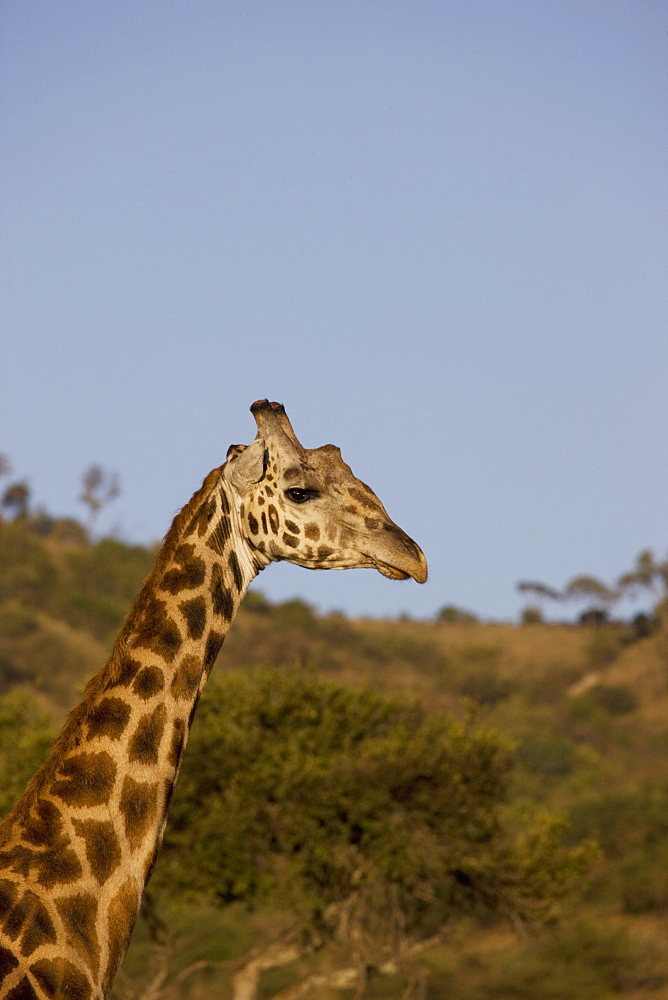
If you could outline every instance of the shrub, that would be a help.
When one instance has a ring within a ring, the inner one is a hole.
[[[585,648],[588,664],[593,668],[603,667],[613,662],[617,657],[622,647],[621,637],[607,628],[597,629]]]
[[[511,678],[504,678],[493,672],[480,669],[467,672],[457,685],[458,692],[461,696],[470,698],[482,706],[493,706],[511,695],[516,688]]]
[[[625,714],[634,710],[638,707],[638,700],[633,690],[626,685],[621,684],[611,685],[598,684],[591,688],[587,694],[590,699],[596,704],[612,715],[618,715]]]
[[[506,963],[502,971],[486,982],[481,992],[485,1000],[558,1000],[608,1000],[613,996],[628,996],[638,989],[655,989],[665,984],[667,977],[660,971],[661,955],[642,946],[622,928],[581,920],[543,937],[533,949],[525,948],[519,956]]]
[[[521,624],[528,625],[539,624],[543,622],[543,613],[539,606],[528,606],[523,609],[521,615]]]
[[[478,617],[474,614],[470,612],[453,605],[446,605],[436,614],[436,621],[440,623],[453,624],[472,624],[478,622]]]
[[[38,622],[33,612],[16,604],[10,604],[0,607],[0,640],[10,639],[19,639],[31,634],[38,628]]]
[[[571,699],[569,706],[569,714],[572,719],[579,722],[603,722],[611,716],[626,714],[636,709],[638,705],[638,700],[634,692],[627,685],[609,685],[597,684],[583,694]]]
[[[243,601],[243,608],[253,613],[266,615],[272,611],[272,606],[264,594],[260,590],[250,589],[246,594]]]
[[[30,531],[29,526],[22,520],[8,524],[0,524],[0,600],[15,600],[32,608],[42,608],[55,590],[57,579],[57,571],[52,559],[44,543]]]
[[[315,624],[315,616],[312,607],[304,601],[299,599],[292,599],[277,605],[275,613],[275,621],[278,628],[286,628],[309,629]]]
[[[527,770],[532,774],[551,777],[561,777],[571,773],[577,763],[577,747],[570,739],[555,733],[534,732],[524,737],[518,748],[517,753],[518,758]]]
[[[0,697],[0,818],[6,814],[23,791],[29,779],[46,757],[52,738],[48,717],[35,706],[34,697],[23,691],[18,690]]]

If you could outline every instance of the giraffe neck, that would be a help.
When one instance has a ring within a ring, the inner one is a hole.
[[[119,635],[110,660],[90,683],[48,758],[0,829],[0,1000],[26,979],[38,997],[54,996],[49,983],[68,983],[73,995],[85,1000],[106,996],[127,946],[142,894],[162,840],[167,811],[197,701],[246,588],[262,564],[240,531],[240,513],[225,489],[219,468],[208,476],[201,489],[175,519],[155,564]]]

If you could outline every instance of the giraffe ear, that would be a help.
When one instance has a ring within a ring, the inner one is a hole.
[[[238,493],[246,493],[251,486],[261,481],[265,475],[268,457],[263,438],[257,437],[249,446],[239,451],[240,446],[234,446],[234,452],[228,461],[227,477]]]

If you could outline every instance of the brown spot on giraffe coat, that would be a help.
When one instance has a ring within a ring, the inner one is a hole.
[[[74,820],[73,825],[76,833],[84,840],[86,856],[94,877],[101,886],[105,883],[121,862],[122,855],[113,823],[110,821],[89,819],[87,820]]]
[[[126,834],[131,850],[136,850],[141,844],[156,816],[158,787],[153,783],[136,781],[128,775],[124,778],[119,808],[123,818]]]
[[[134,659],[127,654],[123,654],[120,659],[115,677],[111,677],[107,683],[107,689],[117,686],[129,686],[135,678],[142,665],[139,661]]]
[[[243,587],[243,578],[238,558],[236,552],[233,550],[229,553],[228,562],[233,578],[236,589],[240,592]]]
[[[222,515],[212,532],[210,537],[207,541],[207,546],[219,555],[223,555],[231,535],[231,526],[229,517],[226,515]]]
[[[52,959],[43,959],[35,963],[30,967],[30,971],[46,996],[55,1000],[91,1000],[93,993],[91,984],[87,977],[75,965],[65,958],[56,958]]]
[[[186,620],[186,625],[189,637],[193,639],[199,639],[203,634],[206,624],[206,604],[204,598],[201,596],[182,602],[179,607]]]
[[[159,704],[152,713],[147,714],[140,719],[128,745],[128,758],[130,763],[139,763],[147,765],[156,765],[158,761],[158,755],[166,719],[166,709],[164,704]]]
[[[200,680],[202,673],[202,663],[199,658],[193,655],[186,655],[179,665],[173,677],[170,688],[174,698],[178,700],[190,700],[198,689]]]
[[[130,706],[120,698],[114,697],[105,697],[92,710],[88,717],[88,737],[106,736],[113,740],[119,739],[125,729],[130,717],[131,711]]]
[[[39,857],[36,876],[37,880],[43,888],[49,890],[58,885],[69,884],[80,878],[83,870],[76,853],[69,847],[48,851]]]
[[[143,700],[148,700],[164,689],[164,677],[162,672],[158,667],[152,666],[143,667],[136,677],[133,686],[133,692]]]
[[[222,617],[229,623],[234,615],[234,603],[230,592],[226,584],[222,568],[217,562],[212,568],[211,581],[211,597],[213,612]]]
[[[96,923],[98,904],[95,896],[89,893],[76,893],[67,897],[61,897],[56,900],[56,906],[61,917],[69,942],[82,956],[93,977],[97,977],[100,961],[100,947],[96,930]]]
[[[207,676],[211,670],[224,640],[224,634],[212,630],[207,639],[204,657],[204,671]]]
[[[19,964],[18,959],[7,949],[1,946],[0,947],[0,986],[7,977]]]
[[[185,742],[186,732],[184,719],[176,719],[174,723],[172,737],[168,759],[171,766],[176,770],[179,766]]]
[[[136,625],[134,637],[134,644],[155,652],[157,656],[171,663],[178,652],[182,643],[181,635],[177,625],[167,612],[167,605],[165,601],[154,597],[148,600]]]
[[[118,892],[111,902],[108,909],[108,944],[109,956],[107,966],[102,981],[103,994],[106,995],[113,981],[117,968],[127,949],[129,939],[139,908],[139,894],[136,886],[132,878],[128,878],[123,884]]]
[[[6,1000],[40,1000],[40,998],[34,989],[27,976],[24,976],[15,988],[13,988],[7,995]]]
[[[21,935],[20,953],[25,957],[29,957],[38,946],[47,943],[52,943],[57,940],[54,925],[45,906],[36,894],[28,890],[21,897],[17,887],[4,879],[0,886],[0,915],[5,917],[0,925],[10,940],[15,940]]]
[[[279,529],[279,517],[278,512],[274,504],[268,504],[268,514],[270,527],[273,534],[277,534]]]
[[[103,804],[107,801],[113,787],[116,773],[116,765],[107,752],[94,753],[82,751],[65,759],[59,769],[59,778],[53,782],[51,790],[53,794],[61,798],[68,806],[94,806]]]
[[[195,545],[191,543],[182,543],[175,551],[173,559],[179,565],[167,571],[164,575],[160,585],[161,589],[175,595],[186,589],[193,589],[202,585],[205,577],[205,564],[202,558],[195,555]]]
[[[46,799],[40,799],[36,803],[33,810],[25,822],[21,839],[37,846],[54,845],[58,838],[62,828],[62,818],[59,810],[54,803]]]

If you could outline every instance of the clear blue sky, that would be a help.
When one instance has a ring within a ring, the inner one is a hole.
[[[646,546],[663,556],[668,543],[666,111],[668,8],[656,0],[308,0],[132,0],[1,0],[0,5],[1,272],[0,447],[50,512],[84,514],[77,500],[83,468],[95,461],[120,474],[123,493],[99,524],[133,540],[155,540],[232,442],[249,442],[256,432],[248,406],[262,396],[283,401],[304,446],[337,443],[356,474],[373,486],[396,521],[424,547],[432,570],[428,585],[395,584],[371,572],[314,574],[286,566],[269,567],[258,582],[272,600],[299,594],[318,606],[356,613],[429,615],[450,602],[488,618],[515,620],[522,603],[514,584],[530,577],[558,586],[585,571],[612,582]]]

